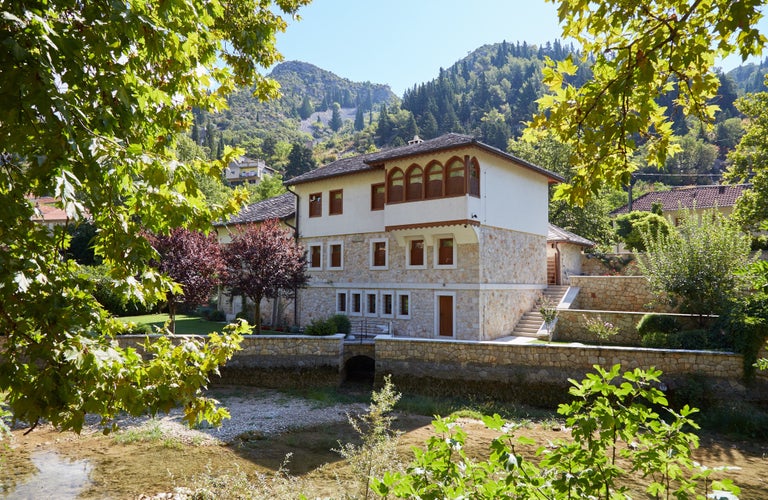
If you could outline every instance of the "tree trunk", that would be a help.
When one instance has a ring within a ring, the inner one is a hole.
[[[262,297],[254,297],[255,304],[254,305],[255,317],[256,333],[260,335],[262,333],[261,312],[261,301]]]
[[[171,334],[175,335],[175,329],[176,323],[175,319],[176,313],[176,302],[171,297],[168,301],[168,308],[169,318],[170,322],[169,327]]]

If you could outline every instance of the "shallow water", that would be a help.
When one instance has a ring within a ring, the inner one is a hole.
[[[62,457],[54,451],[35,451],[30,456],[32,466],[36,468],[36,472],[21,472],[15,477],[6,478],[7,483],[0,484],[0,494],[3,498],[15,500],[47,498],[61,500],[76,499],[78,495],[91,485],[90,475],[93,467],[88,460],[76,460],[72,461]]]

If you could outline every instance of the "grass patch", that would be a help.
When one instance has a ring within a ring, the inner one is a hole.
[[[416,395],[403,395],[397,405],[395,409],[409,413],[427,416],[433,416],[437,415],[445,417],[453,415],[460,417],[479,419],[484,415],[498,414],[508,420],[516,420],[549,421],[556,418],[556,412],[516,403],[462,398],[440,398]]]
[[[137,428],[130,429],[120,432],[113,437],[114,442],[123,445],[143,443],[158,444],[165,448],[178,449],[183,448],[183,444],[177,440],[170,437],[165,436],[161,428],[160,422],[156,420],[151,420]]]
[[[281,391],[290,396],[303,398],[311,401],[319,408],[334,406],[338,404],[365,403],[369,403],[371,399],[371,395],[370,391],[358,391],[346,390],[333,386],[327,386],[323,387],[315,387],[303,389]]]
[[[219,332],[223,330],[225,323],[208,321],[200,317],[184,315],[176,315],[176,334],[181,335],[206,335],[215,332]],[[127,323],[131,322],[141,325],[148,325],[152,328],[153,332],[158,328],[162,329],[170,317],[166,314],[149,314],[151,315],[130,316],[117,318],[122,322]]]

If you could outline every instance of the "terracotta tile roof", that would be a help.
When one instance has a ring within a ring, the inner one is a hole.
[[[524,167],[546,176],[553,182],[560,182],[564,180],[561,176],[481,142],[471,136],[452,133],[448,133],[436,138],[368,154],[342,159],[289,180],[284,184],[291,185],[337,176],[372,170],[381,166],[384,162],[396,159],[441,151],[451,149],[472,146],[478,147],[488,152],[519,164]]]
[[[594,242],[550,223],[548,229],[547,242],[563,242],[589,247],[595,246]]]
[[[718,207],[728,207],[733,206],[740,195],[749,188],[750,184],[737,184],[735,185],[721,185],[687,186],[672,189],[668,191],[660,191],[647,193],[633,201],[632,210],[641,211],[651,211],[653,202],[661,202],[664,212],[678,210],[680,206],[684,208],[697,208],[702,209]],[[628,213],[628,204],[610,213],[616,215]]]
[[[289,192],[281,195],[245,206],[239,213],[233,216],[226,222],[216,222],[213,226],[220,226],[262,222],[267,220],[276,218],[282,220],[290,218],[295,215],[295,196]]]
[[[34,204],[39,213],[34,216],[30,219],[36,222],[57,223],[65,223],[68,219],[66,211],[60,208],[55,205],[58,199],[53,197],[39,197],[37,198],[29,198]]]

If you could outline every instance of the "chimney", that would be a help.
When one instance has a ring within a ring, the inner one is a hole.
[[[418,135],[415,135],[413,139],[409,141],[408,140],[408,145],[410,145],[419,144],[424,142],[423,138],[422,140]]]

